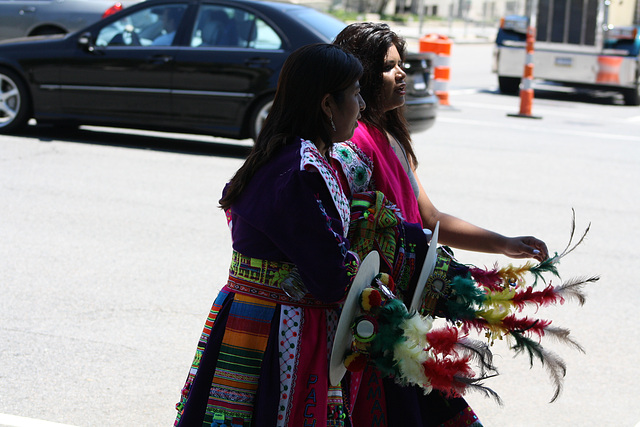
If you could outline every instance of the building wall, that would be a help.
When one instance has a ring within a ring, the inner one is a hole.
[[[458,19],[466,19],[476,22],[494,22],[506,15],[512,14],[523,15],[527,13],[526,7],[529,0],[423,0],[425,8],[425,16],[432,16],[446,19],[450,17]],[[611,5],[609,9],[609,22],[614,25],[625,25],[640,24],[640,0],[611,0]],[[413,2],[411,12],[418,13],[418,0],[396,0],[396,2],[404,1],[409,4]]]
[[[474,22],[481,22],[492,23],[496,22],[503,16],[509,14],[525,14],[525,0],[422,0],[424,5],[424,15],[427,17],[436,17],[444,19],[452,18],[457,19],[467,19]],[[395,0],[395,5],[396,13],[409,12],[418,13],[419,4],[419,0]]]
[[[632,25],[634,22],[634,17],[636,13],[636,2],[632,1],[624,0],[612,0],[609,9],[609,23],[617,26]]]

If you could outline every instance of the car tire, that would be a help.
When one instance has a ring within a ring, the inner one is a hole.
[[[26,125],[29,118],[30,104],[30,98],[25,84],[19,75],[8,69],[0,67],[0,133],[9,133],[18,130]]]
[[[625,89],[622,93],[625,105],[634,106],[640,106],[640,85],[636,85],[636,87],[632,89]]]
[[[63,29],[59,27],[51,26],[45,26],[43,27],[37,28],[30,33],[29,36],[39,36],[50,35],[65,34],[68,32]]]
[[[521,79],[516,77],[512,77],[498,76],[498,80],[500,92],[506,94],[517,94],[519,91],[519,87]]]
[[[249,124],[249,128],[250,136],[254,141],[256,141],[261,129],[273,103],[273,96],[268,96],[259,100],[254,107]]]

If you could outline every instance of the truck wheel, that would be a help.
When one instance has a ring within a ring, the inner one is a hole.
[[[254,141],[256,141],[260,131],[269,112],[273,103],[273,96],[264,98],[257,103],[253,110],[250,122],[250,136]]]
[[[636,88],[624,90],[622,93],[624,100],[625,105],[636,106],[640,105],[640,85],[637,85]]]
[[[18,75],[12,71],[4,68],[0,68],[0,134],[8,133],[17,130],[26,125],[29,118],[30,102],[28,91],[26,86]]]
[[[519,91],[519,87],[521,79],[516,77],[512,77],[498,76],[499,88],[501,93],[508,94],[517,94]]]

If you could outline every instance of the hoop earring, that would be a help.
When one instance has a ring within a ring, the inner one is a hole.
[[[332,118],[332,117],[331,115],[330,120],[331,126],[334,132],[336,132],[336,130],[337,130]]]

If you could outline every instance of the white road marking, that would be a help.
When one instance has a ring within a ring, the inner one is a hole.
[[[506,124],[503,122],[498,123],[496,122],[453,118],[440,116],[436,119],[441,122],[456,124],[465,124],[467,125],[519,130],[525,130],[531,132],[536,132],[574,136],[578,136],[592,138],[597,138],[605,140],[640,141],[640,136],[624,135],[620,135],[609,133],[586,131],[582,131],[562,129],[553,129],[540,126],[535,127],[513,124]]]
[[[517,113],[519,110],[519,102],[515,96],[513,105],[483,103],[459,101],[455,100],[456,95],[461,95],[478,94],[484,91],[480,89],[462,89],[448,92],[453,99],[450,98],[451,108],[462,107],[478,108],[486,110],[496,110]],[[552,115],[556,117],[564,117],[584,119],[584,113],[571,111],[558,108],[543,106],[537,106],[534,99],[533,109],[536,116]],[[640,123],[640,115],[623,118],[611,118],[607,119],[608,122],[633,123]],[[490,91],[496,90],[494,89],[487,89]]]
[[[510,113],[517,113],[519,110],[519,102],[514,102],[513,105],[480,103],[472,102],[459,102],[451,101],[452,106],[453,108],[460,107],[479,108],[477,109],[504,111]],[[547,115],[557,117],[571,118],[585,120],[585,114],[581,112],[577,112],[560,108],[548,107],[537,107],[534,99],[533,111],[534,115],[544,116]],[[632,116],[634,117],[622,118],[608,118],[607,122],[614,122],[629,123],[640,122],[640,116]]]
[[[75,427],[70,425],[47,421],[24,417],[14,415],[4,414],[0,414],[0,426],[7,427]]]

